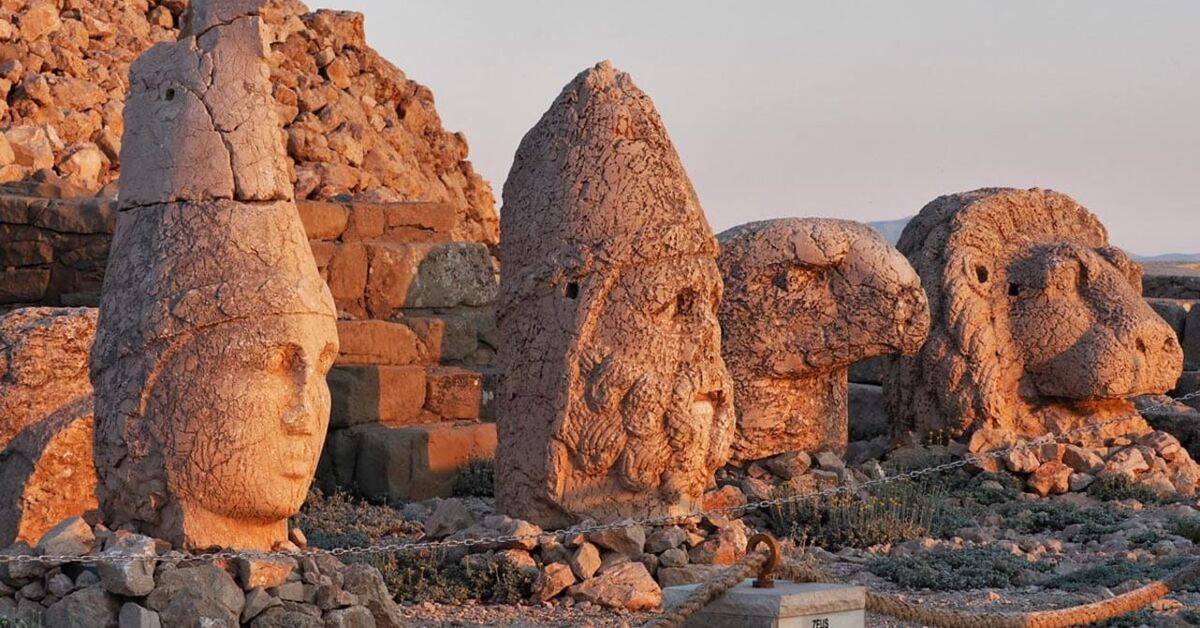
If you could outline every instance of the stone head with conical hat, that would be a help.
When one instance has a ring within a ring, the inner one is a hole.
[[[498,500],[505,512],[549,526],[586,519],[612,520],[634,515],[677,514],[695,508],[715,470],[727,460],[734,422],[731,383],[721,356],[717,309],[723,287],[715,261],[717,246],[694,190],[651,100],[623,73],[604,62],[578,75],[521,142],[504,189],[501,250],[500,354]]]
[[[103,290],[97,336],[91,359],[91,375],[96,391],[96,458],[101,506],[109,526],[129,524],[188,548],[218,546],[268,549],[287,538],[287,518],[298,510],[311,482],[329,418],[329,392],[324,378],[338,352],[333,298],[319,276],[293,201],[281,128],[274,114],[262,21],[255,2],[194,1],[193,19],[209,19],[213,23],[193,24],[181,41],[156,45],[133,63],[123,146],[119,214]]]

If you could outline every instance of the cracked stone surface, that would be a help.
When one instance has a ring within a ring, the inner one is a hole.
[[[928,305],[918,277],[906,259],[866,225],[834,219],[785,218],[741,225],[717,235],[722,250],[718,261],[726,291],[719,312],[722,330],[722,350],[735,385],[738,426],[733,445],[733,459],[754,460],[789,451],[815,452],[846,448],[848,438],[847,409],[848,365],[878,355],[915,352],[923,342],[929,326]]]
[[[203,135],[219,155],[210,180],[195,170],[196,162],[130,159],[122,172],[123,190],[137,190],[141,182],[153,181],[146,194],[122,195],[102,296],[96,341],[91,357],[91,378],[96,390],[95,461],[100,482],[97,491],[106,522],[113,527],[128,524],[184,548],[216,546],[267,549],[287,539],[287,518],[298,510],[311,483],[329,419],[330,401],[325,376],[338,352],[334,306],[330,292],[319,276],[295,205],[287,187],[280,188],[283,153],[280,124],[270,107],[228,126],[270,88],[261,55],[262,35],[251,15],[212,27],[201,36],[155,47],[134,64],[133,84],[154,86],[129,99],[125,118],[145,121],[167,146],[191,147]],[[207,110],[172,108],[193,95],[210,110],[217,127],[237,130],[226,134],[209,132]],[[209,63],[243,70],[239,80],[220,78],[226,70],[204,68]],[[223,178],[218,167],[232,157],[234,178]],[[124,146],[137,146],[139,132],[129,125]],[[193,112],[200,128],[180,123],[184,110]],[[197,66],[213,83],[189,83]]]
[[[122,141],[121,158],[124,168],[120,182],[120,204],[125,207],[184,201],[227,199],[251,201],[290,200],[293,193],[285,143],[273,107],[269,66],[264,62],[268,52],[261,17],[247,14],[203,31],[201,36],[153,46],[131,65],[131,92],[125,108],[126,132]],[[199,8],[213,3],[199,2]]]
[[[6,497],[0,501],[0,547],[21,539],[34,545],[44,532],[66,518],[96,508],[94,490],[96,479],[92,464],[92,389],[87,377],[88,354],[96,327],[96,310],[81,308],[25,308],[0,316],[0,493]]]
[[[498,503],[503,512],[549,527],[589,518],[606,521],[628,517],[685,512],[696,507],[715,470],[726,462],[733,433],[732,385],[720,353],[720,331],[716,315],[722,288],[716,262],[717,246],[695,193],[653,104],[628,76],[604,62],[579,74],[562,92],[521,143],[504,189],[498,371],[504,373],[497,396],[499,446],[496,459]]]
[[[1048,190],[983,189],[935,198],[906,228],[898,244],[920,275],[929,301],[932,321],[928,341],[916,356],[896,359],[885,379],[886,402],[897,434],[913,431],[918,438],[939,432],[955,437],[984,428],[1034,436],[1119,416],[1134,409],[1127,397],[1170,391],[1182,371],[1182,351],[1171,327],[1141,298],[1141,268],[1122,251],[1109,245],[1106,230],[1095,216],[1066,195]],[[1107,427],[1100,437],[1150,431],[1140,416]]]

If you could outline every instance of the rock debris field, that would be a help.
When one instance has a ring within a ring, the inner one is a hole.
[[[655,104],[629,74],[603,61],[572,77],[518,146],[500,200],[472,168],[464,135],[442,129],[430,92],[367,46],[362,14],[310,9],[291,0],[0,0],[0,534],[0,626],[174,627],[637,626],[662,614],[665,588],[709,582],[746,558],[748,538],[759,532],[779,538],[787,564],[936,610],[1024,613],[1106,601],[1191,566],[1200,556],[1200,270],[1183,265],[1135,263],[1087,208],[1057,190],[993,188],[943,194],[919,209],[894,246],[865,225],[823,217],[781,217],[715,233]],[[1200,625],[1200,582],[1189,582],[1105,626]],[[904,626],[902,621],[868,612],[868,626]],[[372,550],[401,543],[424,544],[414,551]]]

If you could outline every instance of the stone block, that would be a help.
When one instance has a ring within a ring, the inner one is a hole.
[[[366,425],[353,428],[358,442],[355,479],[360,491],[366,496],[382,498],[390,501],[399,500],[412,501],[451,496],[456,475],[471,459],[493,459],[496,446],[496,424],[459,422],[407,427],[392,427],[377,425]]]
[[[1200,369],[1200,307],[1199,302],[1192,301],[1193,305],[1189,310],[1184,325],[1184,332],[1181,342],[1184,353],[1184,370],[1195,370]]]
[[[349,210],[342,204],[309,200],[297,201],[297,206],[308,240],[336,240],[346,229],[349,219]]]
[[[360,242],[332,245],[332,253],[323,269],[322,275],[328,284],[338,309],[349,311],[357,315],[366,314],[360,303],[367,285],[368,267],[366,250]]]
[[[427,391],[425,395],[425,409],[448,420],[476,420],[480,417],[482,401],[482,373],[459,368],[447,367],[430,370],[427,376]]]
[[[424,316],[420,315],[406,316],[404,320],[413,327],[423,329],[428,337],[435,337],[439,338],[438,353],[441,363],[459,362],[470,363],[480,348],[478,321],[480,317],[473,312],[457,312],[452,314]]]
[[[315,480],[317,487],[328,494],[333,492],[339,487],[345,487],[353,484],[356,468],[358,441],[358,435],[351,429],[329,430],[317,469]]]
[[[445,203],[417,202],[390,203],[383,206],[384,220],[384,238],[391,240],[414,242],[435,242],[449,241],[457,224],[456,210],[453,206]]]
[[[417,422],[426,403],[426,372],[423,366],[397,366],[364,365],[360,366],[341,366],[333,368],[328,377],[332,401],[330,425],[333,429],[374,422],[399,425]]]
[[[850,383],[848,387],[848,409],[849,437],[851,441],[868,440],[890,433],[890,422],[884,404],[882,387],[878,385]]]
[[[468,242],[432,243],[410,242],[369,242],[366,246],[369,269],[365,295],[367,311],[374,318],[387,318],[400,308],[449,308],[461,306],[481,306],[493,303],[498,287],[492,255],[485,245]]]
[[[48,268],[17,268],[0,271],[0,304],[11,303],[30,303],[42,300],[45,295],[50,282],[51,272]]]
[[[337,365],[359,365],[368,364],[391,365],[428,364],[437,363],[441,356],[441,330],[439,326],[421,322],[410,324],[378,320],[338,321],[337,325],[340,344],[340,352]]]
[[[692,628],[752,628],[781,627],[862,628],[865,620],[865,587],[834,584],[799,583],[777,581],[774,588],[753,588],[751,579],[747,579],[691,616],[683,625]],[[663,608],[669,609],[680,605],[700,584],[666,587],[663,591]]]
[[[1172,327],[1182,344],[1184,336],[1184,327],[1188,314],[1195,302],[1190,300],[1159,298],[1146,298],[1147,303]]]

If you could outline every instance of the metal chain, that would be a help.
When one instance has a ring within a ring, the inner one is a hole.
[[[298,551],[259,551],[231,550],[203,553],[191,553],[175,551],[153,556],[125,555],[42,556],[0,553],[0,563],[33,563],[53,565],[68,563],[92,564],[134,562],[228,561],[241,558],[250,559],[285,557],[296,559],[324,555],[336,557],[394,553],[453,548],[467,548],[553,540],[637,526],[660,527],[683,524],[695,519],[713,515],[740,518],[748,513],[808,500],[855,494],[860,490],[900,481],[907,481],[1004,457],[1014,452],[1028,449],[1090,432],[1097,432],[1105,427],[1151,412],[1166,409],[1172,404],[1200,397],[1200,389],[1185,395],[1129,412],[1108,420],[1087,424],[1059,433],[1050,433],[1008,446],[977,454],[968,454],[954,461],[861,482],[848,482],[822,490],[705,511],[695,511],[687,514],[626,520],[604,524],[581,525],[550,531],[434,541],[402,541],[364,546],[328,549],[310,548]]]

